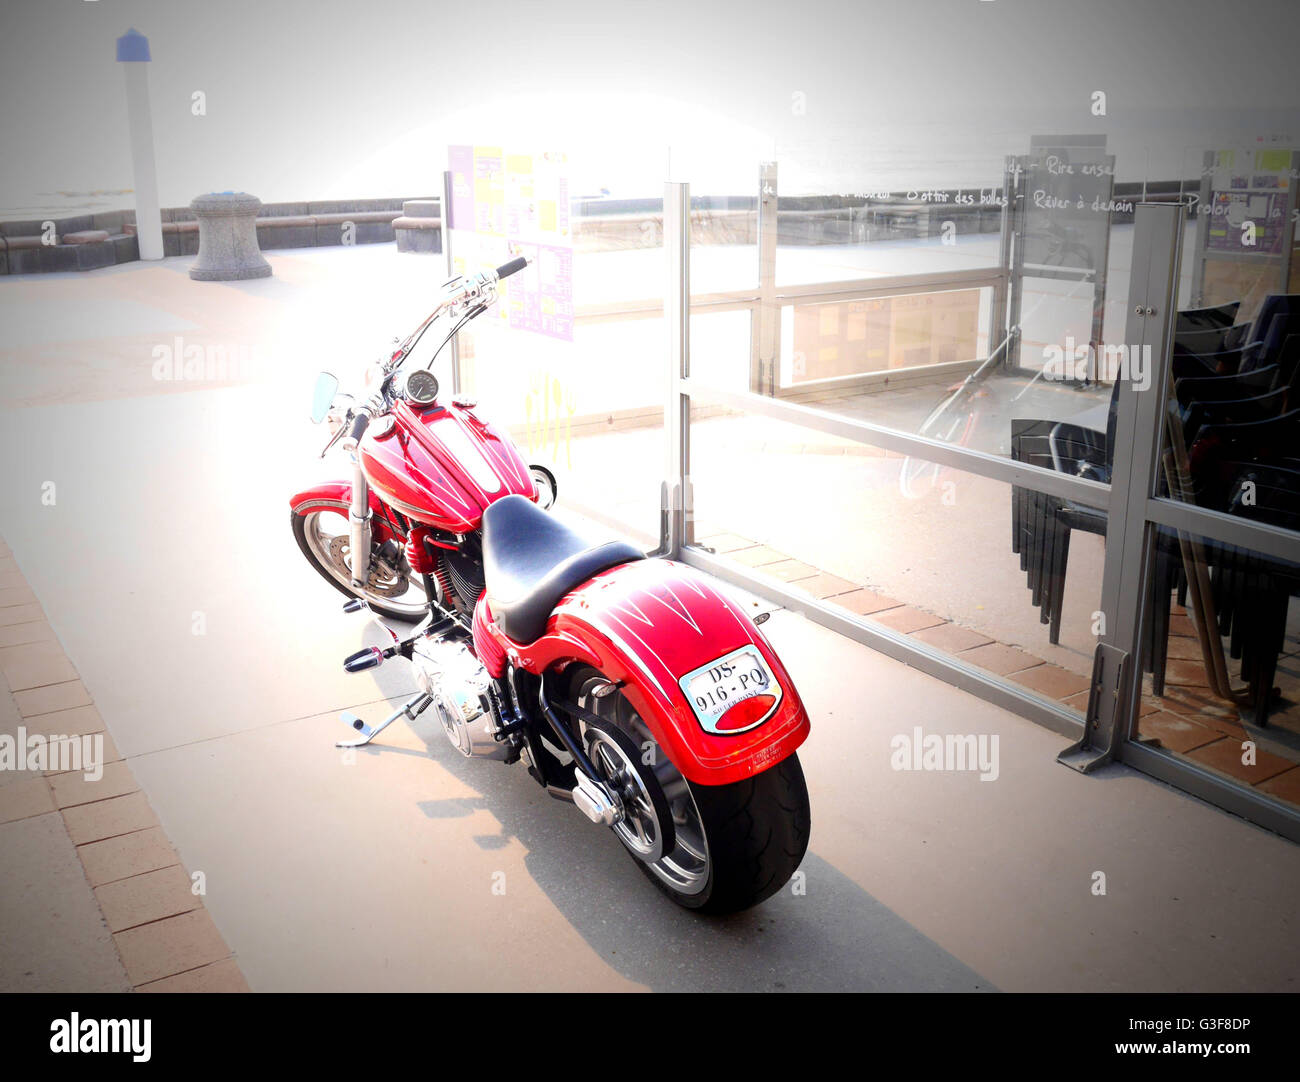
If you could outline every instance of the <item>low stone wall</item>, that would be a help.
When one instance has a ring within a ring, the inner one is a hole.
[[[124,227],[119,215],[88,215],[56,221],[51,243],[47,241],[43,221],[33,222],[5,223],[0,229],[0,274],[15,274],[90,270],[139,259],[138,246],[133,224]]]
[[[88,215],[0,222],[0,274],[10,274],[88,270],[139,259],[134,210],[119,210]],[[393,242],[396,238],[394,222],[402,216],[403,204],[413,200],[384,198],[264,204],[258,213],[257,230],[259,246],[263,251],[306,247]],[[189,206],[161,209],[164,256],[196,255],[198,251],[198,220]],[[441,219],[433,218],[433,251],[440,251]],[[438,199],[418,201],[437,208]],[[46,228],[46,222],[53,222],[52,234]],[[86,235],[103,232],[104,237]]]
[[[951,189],[917,196],[904,192],[865,196],[784,196],[778,198],[778,244],[785,246],[845,245],[935,237],[949,221],[959,235],[998,233],[1001,227],[1001,189],[964,189],[959,193]],[[317,201],[265,204],[258,213],[258,243],[263,251],[304,247],[395,242],[399,251],[433,253],[442,251],[442,214],[438,197]],[[0,274],[90,269],[138,259],[133,210],[55,219],[56,237],[100,231],[108,238],[76,244],[42,242],[43,221],[33,220],[0,223]],[[575,249],[588,252],[660,247],[663,243],[662,200],[655,198],[613,200],[574,200],[573,213]],[[756,198],[749,196],[706,197],[692,199],[691,243],[697,246],[757,244]],[[1169,202],[1194,189],[1192,182],[1116,183],[1114,199],[1125,207],[1111,215],[1112,224],[1129,224],[1138,201]],[[198,222],[189,206],[161,210],[165,256],[194,255],[198,250]]]
[[[779,246],[845,245],[937,237],[949,221],[958,235],[999,233],[1002,221],[1002,190],[953,189],[921,193],[896,192],[874,196],[779,196],[777,222]],[[663,242],[663,217],[661,200],[585,200],[574,205],[575,245],[580,252],[659,247]],[[738,197],[692,199],[691,242],[696,245],[757,244],[756,200]],[[1173,181],[1152,184],[1116,183],[1114,200],[1125,208],[1112,213],[1112,224],[1131,224],[1136,202],[1175,202],[1189,183]]]
[[[363,199],[264,204],[258,214],[257,227],[259,245],[262,251],[333,245],[387,243],[396,240],[393,222],[402,216],[403,199]],[[191,208],[167,208],[162,211],[164,254],[168,256],[197,254],[198,248],[197,220]]]

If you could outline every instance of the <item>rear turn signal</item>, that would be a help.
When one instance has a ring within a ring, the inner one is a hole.
[[[742,700],[731,707],[720,717],[716,724],[716,729],[720,732],[732,732],[747,729],[762,720],[773,708],[777,701],[774,696],[767,694],[759,694]]]

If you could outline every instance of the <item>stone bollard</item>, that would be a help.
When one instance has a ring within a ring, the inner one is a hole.
[[[189,271],[191,279],[210,281],[253,279],[272,275],[271,267],[261,254],[256,231],[257,212],[263,206],[257,197],[244,193],[223,192],[198,196],[189,204],[199,222],[199,249],[196,261]]]
[[[416,252],[437,253],[442,252],[440,202],[434,199],[404,201],[402,215],[392,221],[397,250],[401,252]]]

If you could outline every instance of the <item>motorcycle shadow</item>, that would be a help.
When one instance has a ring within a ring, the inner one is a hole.
[[[465,759],[450,746],[436,721],[425,713],[410,726],[427,748],[427,755],[479,796],[422,801],[418,806],[429,819],[460,819],[488,809],[501,825],[501,833],[475,836],[474,842],[485,850],[502,849],[517,839],[524,849],[527,873],[592,950],[621,975],[656,991],[994,991],[991,985],[815,853],[817,804],[813,804],[813,843],[796,876],[773,897],[750,911],[723,917],[700,916],[683,909],[656,891],[610,831],[591,826],[571,805],[549,798],[517,764],[507,770],[490,761]],[[372,753],[420,754],[415,750],[369,746]]]

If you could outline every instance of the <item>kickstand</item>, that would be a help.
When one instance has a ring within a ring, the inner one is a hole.
[[[422,691],[376,726],[369,725],[356,715],[349,713],[342,713],[340,720],[351,729],[361,734],[357,739],[337,741],[335,746],[341,748],[354,748],[368,745],[374,737],[399,718],[404,716],[413,721],[432,702],[432,698]]]

